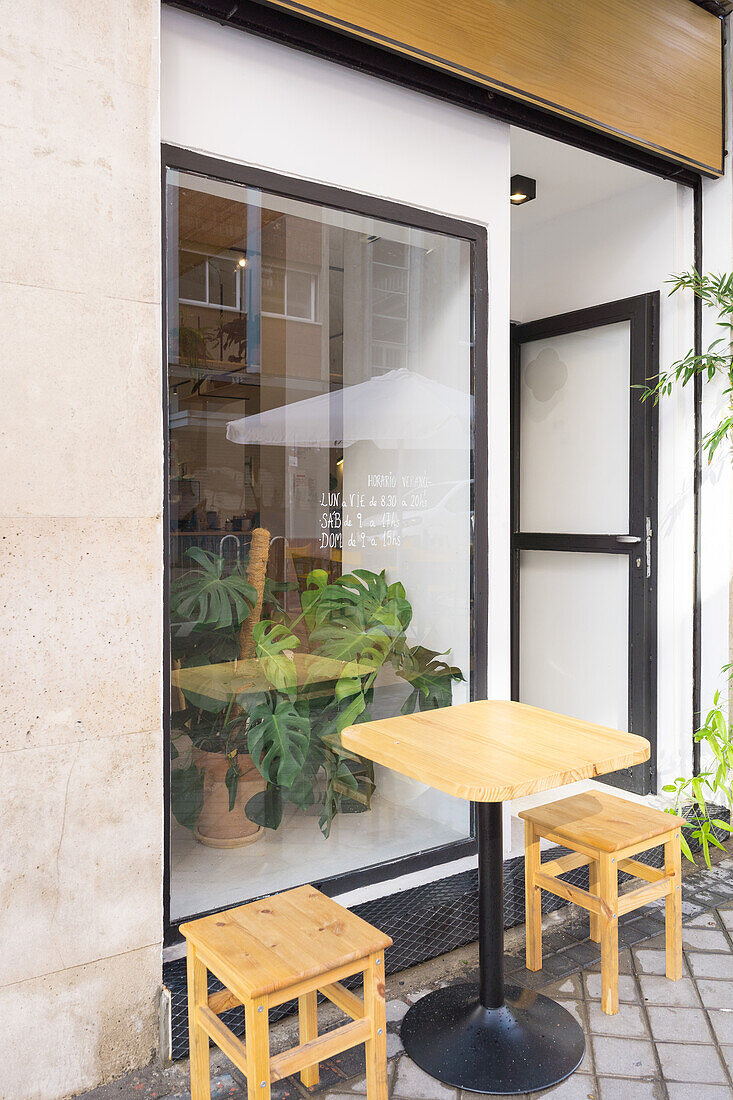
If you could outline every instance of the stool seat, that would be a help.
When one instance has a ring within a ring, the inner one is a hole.
[[[679,980],[682,970],[681,907],[681,828],[687,824],[683,818],[634,801],[619,798],[599,790],[580,794],[519,812],[525,824],[526,967],[533,972],[542,969],[542,926],[541,891],[547,891],[589,911],[591,939],[601,944],[601,1007],[606,1014],[614,1014],[619,1010],[618,977],[618,917],[664,898],[665,918],[666,972],[669,979]],[[542,838],[570,849],[569,853],[542,862],[539,845]],[[664,864],[661,869],[632,857],[663,844]],[[619,871],[643,881],[643,885],[619,894]],[[563,876],[588,866],[588,889]]]
[[[187,943],[188,1011],[192,1100],[211,1100],[209,1069],[209,1040],[213,1041],[246,1076],[248,1097],[271,1100],[271,1085],[299,1072],[305,1088],[314,1088],[319,1082],[319,1062],[364,1044],[368,1100],[387,1100],[385,989],[385,949],[391,945],[390,937],[308,885],[180,925]],[[298,1000],[299,1045],[271,1056],[269,1046],[269,1011],[285,1002]],[[349,1018],[349,1022],[318,1035],[317,999],[319,991]],[[241,1041],[219,1016],[239,1005],[244,1006],[246,1043]],[[363,975],[363,999],[342,982]],[[225,988],[208,994],[208,972],[220,980]]]
[[[362,959],[391,945],[390,938],[310,885],[305,885],[286,892],[181,925],[181,934],[218,964],[217,974],[232,991],[244,991],[249,998],[276,992],[292,985],[295,975],[301,981],[327,973],[336,967]]]
[[[606,852],[617,852],[632,846],[640,845],[685,824],[683,819],[642,803],[633,802],[598,791],[583,793],[543,805],[520,811],[519,817],[533,823],[544,836],[569,846],[578,845]]]

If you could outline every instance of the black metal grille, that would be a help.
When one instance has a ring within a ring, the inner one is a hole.
[[[476,869],[352,907],[355,913],[392,937],[393,945],[386,954],[386,973],[393,974],[476,941],[478,934],[478,882]],[[172,1051],[174,1060],[188,1056],[188,1033],[185,958],[163,965],[163,980],[171,994],[172,1030]],[[524,858],[519,856],[504,863],[505,928],[509,928],[525,923],[524,884]],[[222,1019],[233,1032],[241,1038],[244,1034],[244,1010],[239,1006],[222,1015]],[[563,879],[584,889],[588,888],[588,871],[586,867],[569,872]],[[542,891],[542,911],[547,914],[568,904],[555,896]],[[269,1021],[274,1022],[295,1011],[296,1002],[288,1002],[271,1011]],[[662,849],[656,848],[638,857],[640,861],[661,867]],[[567,848],[555,848],[542,855],[553,858],[568,853]],[[222,989],[222,984],[209,974],[209,993]],[[361,977],[344,982],[352,988],[361,984]],[[620,881],[630,878],[622,873]]]

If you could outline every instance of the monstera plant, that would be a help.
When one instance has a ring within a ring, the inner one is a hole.
[[[205,685],[195,693],[183,688],[184,710],[176,715],[176,728],[196,747],[225,754],[231,762],[226,776],[232,810],[236,802],[242,752],[249,754],[261,778],[261,787],[246,801],[245,814],[255,826],[277,829],[287,803],[319,814],[320,829],[327,838],[336,813],[369,810],[374,786],[373,764],[344,749],[340,735],[347,726],[368,719],[379,671],[388,668],[409,688],[401,713],[450,705],[453,682],[464,679],[461,670],[448,664],[441,653],[408,643],[407,634],[413,612],[401,582],[388,583],[384,574],[360,569],[331,581],[323,569],[308,574],[297,614],[289,614],[277,599],[280,588],[267,582],[262,603],[268,614],[251,629],[258,674],[257,690],[233,688],[228,697],[222,697],[221,680],[212,679],[211,695]],[[174,590],[171,606],[179,626],[173,652],[183,668],[237,661],[237,635],[256,602],[241,565],[228,572],[220,558],[200,550],[188,551],[199,567],[184,575]],[[172,809],[181,823],[193,828],[203,801],[200,771],[194,759],[172,773]]]

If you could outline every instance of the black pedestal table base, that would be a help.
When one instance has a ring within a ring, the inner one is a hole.
[[[462,984],[437,990],[420,999],[410,1010],[403,1021],[402,1038],[406,1053],[426,1072],[445,1083],[471,1091],[510,1095],[522,1094],[554,1085],[570,1075],[580,1065],[585,1049],[583,1033],[574,1016],[550,998],[509,985],[505,991],[505,1003],[499,1008],[484,1008],[479,1002],[479,985]]]
[[[511,986],[504,988],[503,961],[503,856],[501,803],[477,803],[479,878],[479,960],[480,982],[439,989],[423,997],[407,1012],[402,1025],[402,1039],[407,1054],[426,1072],[445,1083],[479,1093],[514,1095],[547,1088],[569,1076],[581,1063],[586,1047],[581,1027],[568,1011],[546,996]]]

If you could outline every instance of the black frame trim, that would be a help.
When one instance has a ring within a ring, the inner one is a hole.
[[[658,339],[660,293],[655,292],[512,326],[511,399],[511,513],[512,544],[511,595],[511,664],[512,698],[520,698],[519,665],[520,551],[525,550],[563,551],[622,554],[629,558],[629,729],[647,736],[653,745],[649,764],[624,771],[624,778],[635,782],[643,794],[656,788],[657,710],[656,689],[657,677],[657,448],[658,407],[651,402],[632,401],[630,410],[629,493],[629,533],[640,540],[636,543],[621,542],[617,535],[562,534],[521,531],[520,502],[520,373],[522,344],[629,320],[631,385],[642,385],[658,373],[659,344]],[[651,575],[647,580],[644,569],[634,569],[633,559],[640,555],[644,561],[645,522],[648,515],[652,525]]]
[[[166,177],[169,169],[215,178],[277,194],[457,237],[471,242],[473,262],[473,316],[472,391],[474,411],[472,463],[474,528],[472,572],[472,698],[485,698],[487,689],[488,600],[488,460],[476,462],[476,455],[488,456],[488,235],[484,226],[331,186],[294,178],[163,144],[161,162],[163,284],[162,373],[165,478],[164,501],[164,605],[163,669],[164,791],[164,945],[180,941],[179,923],[215,912],[219,907],[172,921],[170,911],[170,656],[168,588],[170,557],[168,464],[169,460],[167,334],[168,326],[167,291],[167,264]],[[313,884],[330,896],[416,871],[451,863],[476,853],[475,814],[472,807],[469,838],[329,877]]]

